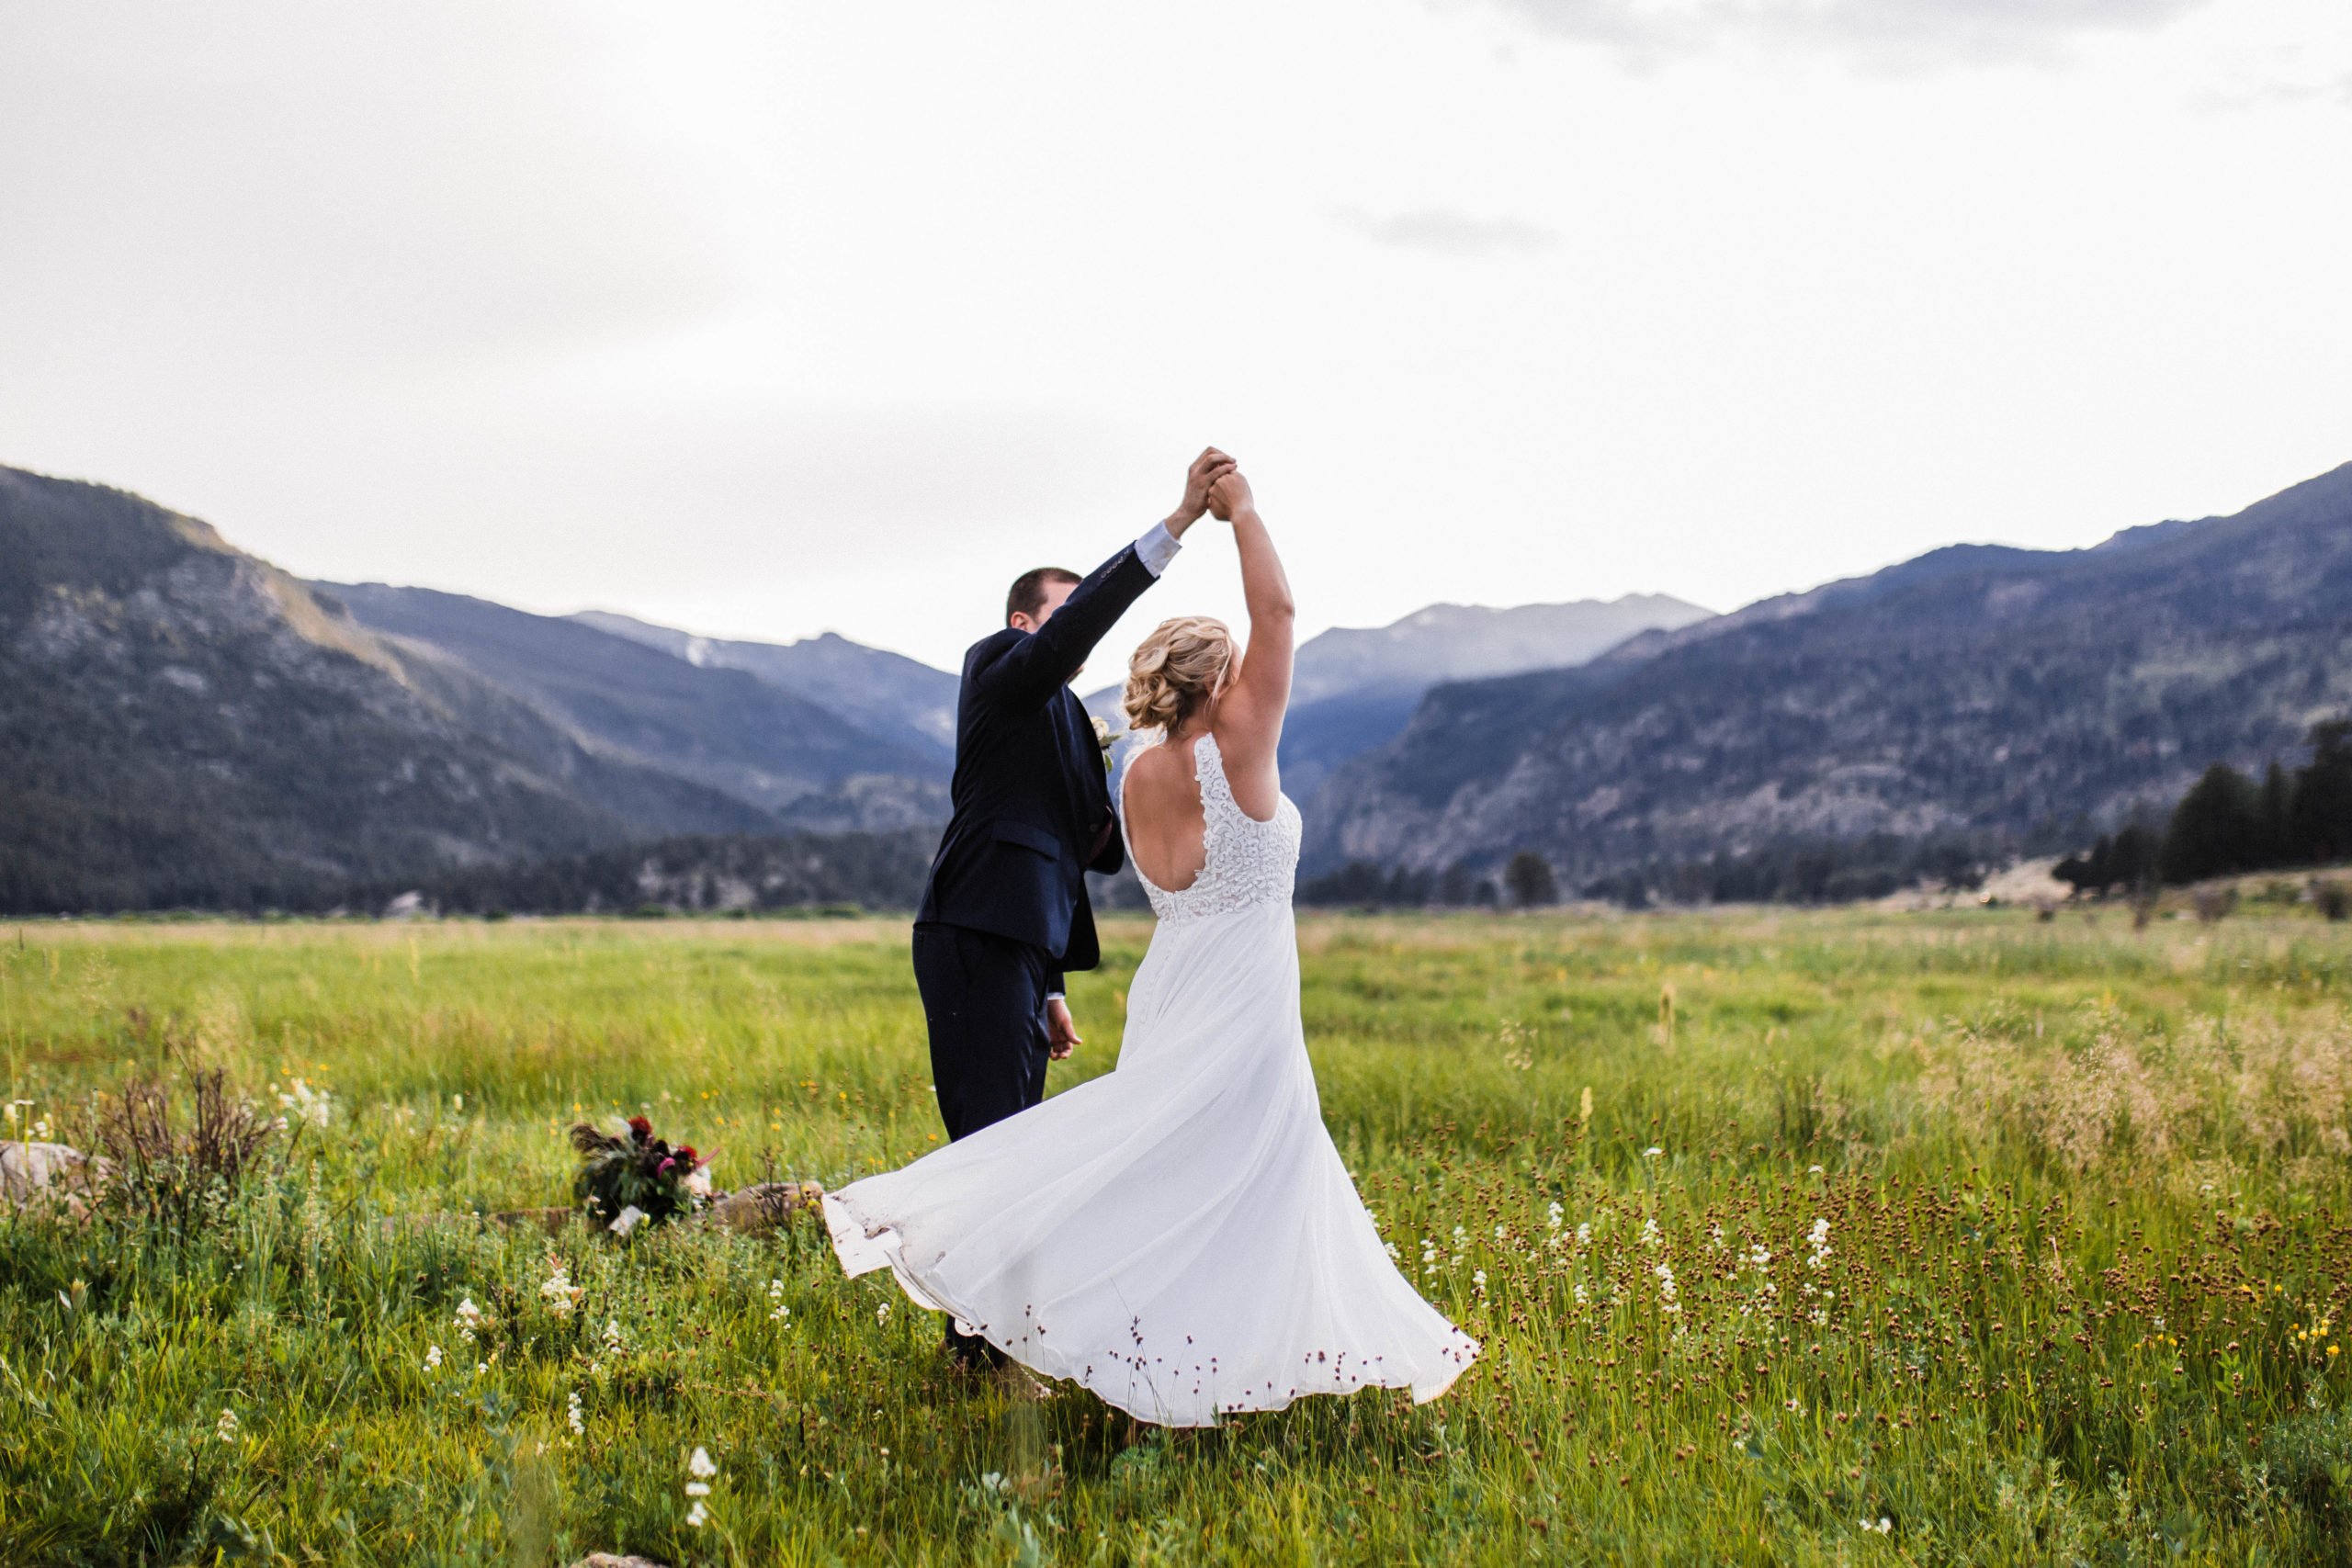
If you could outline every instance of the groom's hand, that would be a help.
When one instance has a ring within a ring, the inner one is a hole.
[[[1236,460],[1214,447],[1208,447],[1195,459],[1189,469],[1183,496],[1179,507],[1164,523],[1170,534],[1178,537],[1208,510],[1210,491],[1218,479],[1237,468]]]
[[[1074,1021],[1064,998],[1056,998],[1048,1000],[1046,1006],[1049,1043],[1049,1060],[1067,1060],[1082,1041],[1075,1030]]]

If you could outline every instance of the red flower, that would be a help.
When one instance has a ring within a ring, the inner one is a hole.
[[[679,1145],[675,1151],[675,1156],[690,1171],[700,1164],[700,1157],[691,1145]]]
[[[642,1145],[650,1138],[652,1130],[650,1121],[641,1115],[628,1118],[628,1124],[635,1141]]]

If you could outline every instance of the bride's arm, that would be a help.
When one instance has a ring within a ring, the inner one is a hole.
[[[1232,524],[1238,547],[1250,626],[1238,676],[1219,705],[1216,728],[1229,779],[1243,809],[1255,818],[1271,819],[1278,802],[1279,784],[1276,753],[1293,677],[1295,607],[1285,572],[1245,479],[1237,470],[1219,479],[1211,491],[1212,509]]]

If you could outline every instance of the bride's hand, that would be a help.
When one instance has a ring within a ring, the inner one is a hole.
[[[1230,523],[1237,512],[1254,511],[1254,497],[1247,480],[1236,467],[1229,469],[1213,482],[1208,491],[1207,503],[1210,513],[1220,521]]]

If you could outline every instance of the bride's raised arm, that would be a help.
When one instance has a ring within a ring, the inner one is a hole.
[[[1250,625],[1239,671],[1218,704],[1214,728],[1238,804],[1254,819],[1271,820],[1280,801],[1276,753],[1293,678],[1295,608],[1288,580],[1246,479],[1237,469],[1221,478],[1210,491],[1212,513],[1232,525],[1238,547]]]

